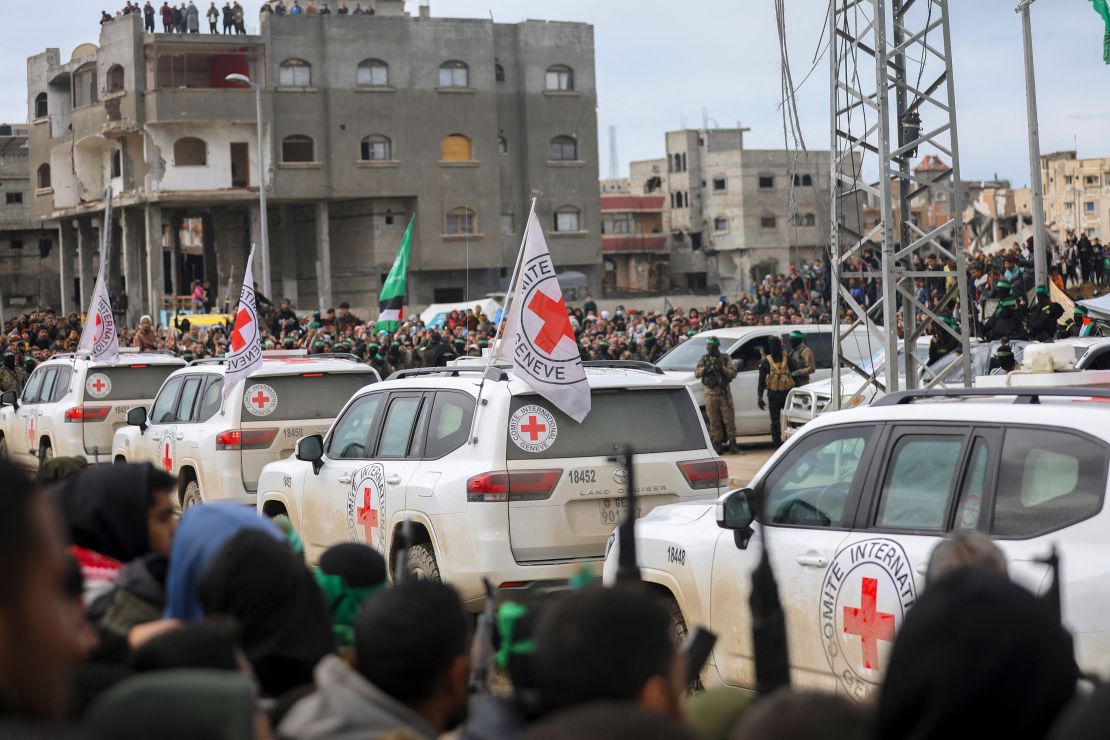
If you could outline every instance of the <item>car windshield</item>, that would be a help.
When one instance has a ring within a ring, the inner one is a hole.
[[[696,367],[699,359],[706,354],[706,348],[707,336],[696,336],[691,338],[674,348],[660,359],[656,364],[663,370],[678,371],[693,371]],[[722,347],[722,352],[726,348]]]
[[[957,385],[964,383],[964,375],[961,367],[947,370],[955,364],[961,364],[959,352],[952,352],[940,358],[926,372],[922,380],[930,381],[939,376],[943,376],[942,383],[946,385]],[[985,376],[989,374],[990,361],[1001,343],[996,341],[974,345],[970,350],[972,371],[973,377]],[[1013,350],[1016,362],[1021,363],[1026,342],[1011,341],[1010,345]]]

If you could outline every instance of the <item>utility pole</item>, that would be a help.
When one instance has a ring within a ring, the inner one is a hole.
[[[1036,0],[1023,0],[1015,10],[1022,18],[1024,42],[1025,70],[1030,168],[1030,186],[1032,193],[1032,202],[1034,233],[1035,282],[1038,287],[1047,285],[1047,236],[1045,221],[1041,170],[1038,115],[1036,95],[1036,87],[1033,57],[1030,7]]]

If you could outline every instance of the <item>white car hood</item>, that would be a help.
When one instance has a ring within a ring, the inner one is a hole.
[[[716,503],[716,497],[698,500],[678,502],[657,507],[639,520],[645,522],[649,521],[653,524],[672,525],[682,525],[691,523],[698,520],[707,514],[713,511]]]

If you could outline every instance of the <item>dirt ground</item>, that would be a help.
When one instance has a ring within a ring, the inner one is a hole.
[[[761,437],[742,437],[739,441],[740,453],[722,456],[728,466],[730,478],[730,488],[745,487],[775,450],[768,435]]]

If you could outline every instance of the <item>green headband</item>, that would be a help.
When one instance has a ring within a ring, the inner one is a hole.
[[[528,655],[535,651],[535,643],[533,639],[518,640],[515,635],[519,622],[528,612],[526,607],[516,602],[508,601],[501,604],[497,611],[496,620],[497,631],[500,638],[500,646],[494,659],[498,667],[506,670],[512,655]]]

